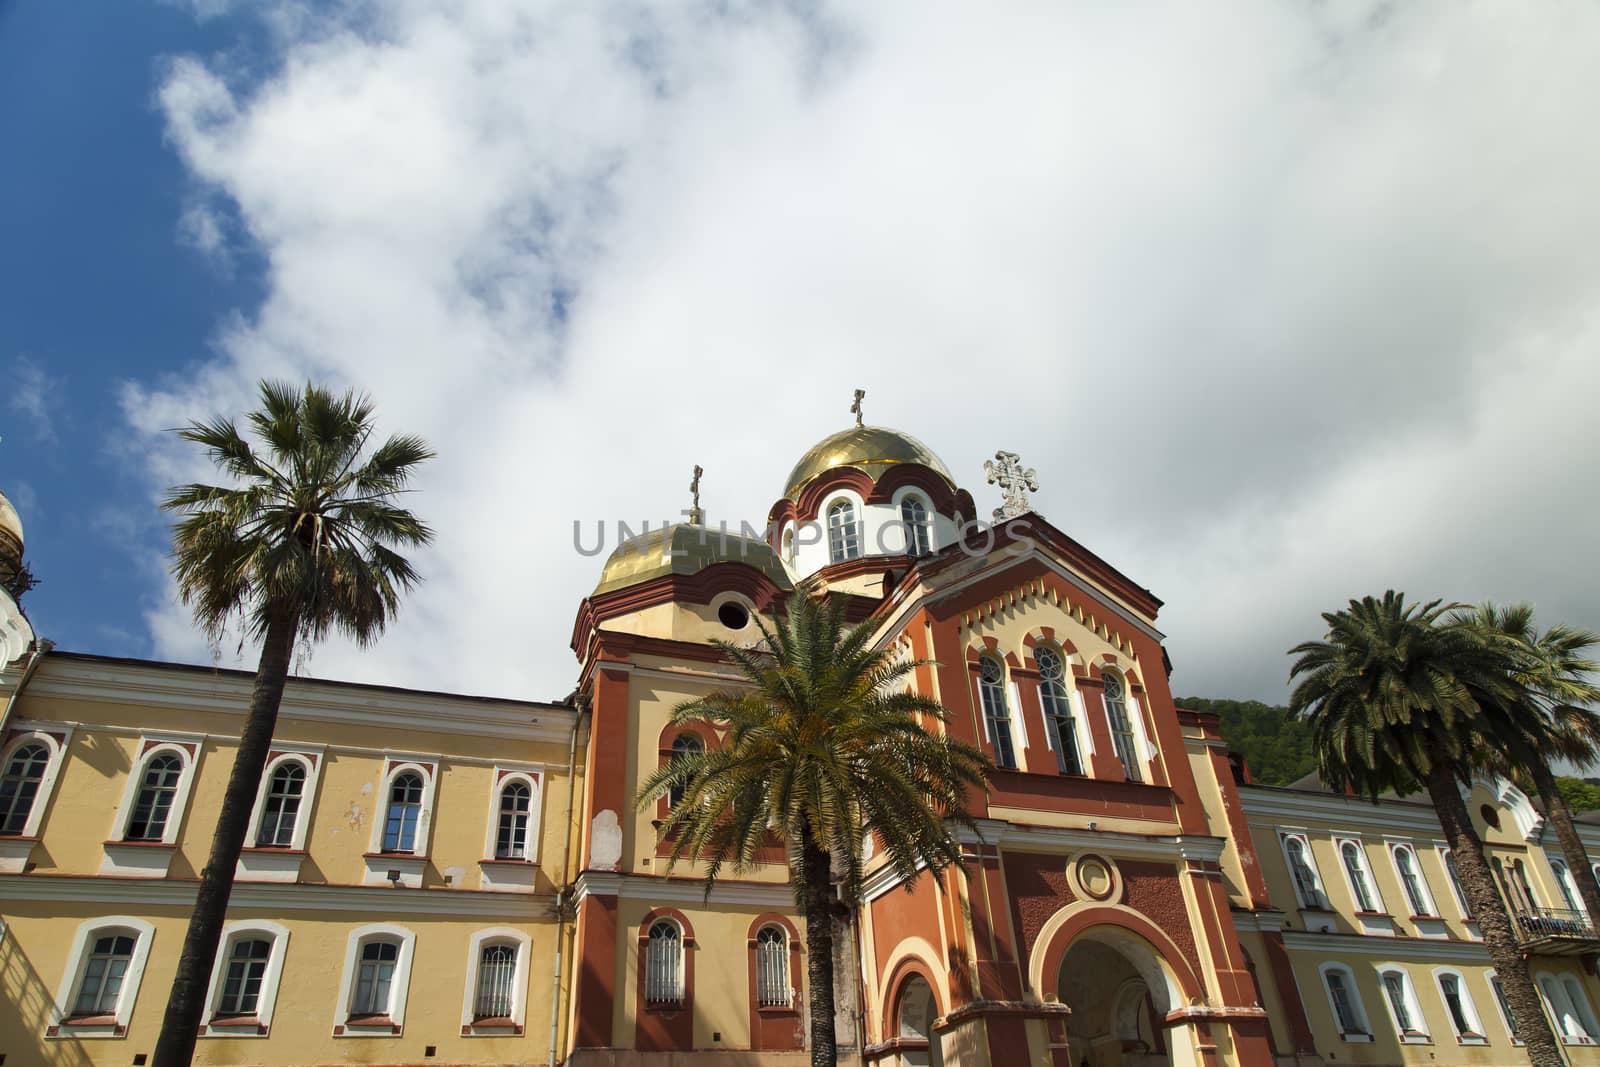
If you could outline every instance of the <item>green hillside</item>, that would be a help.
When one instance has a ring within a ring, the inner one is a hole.
[[[1221,734],[1230,749],[1244,755],[1254,781],[1266,785],[1286,785],[1314,770],[1316,766],[1308,725],[1290,716],[1287,707],[1268,705],[1261,702],[1191,697],[1181,697],[1176,700],[1178,706],[1221,714]]]

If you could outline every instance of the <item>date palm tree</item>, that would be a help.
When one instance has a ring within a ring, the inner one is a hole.
[[[191,484],[172,489],[161,506],[180,515],[173,528],[173,572],[182,598],[203,630],[216,640],[235,619],[262,645],[250,702],[155,1051],[154,1067],[186,1067],[190,1064],[239,855],[267,756],[297,639],[316,642],[335,629],[366,646],[380,635],[419,576],[399,550],[427,545],[432,533],[416,516],[396,504],[418,465],[434,455],[420,437],[395,435],[368,451],[374,431],[371,401],[350,391],[337,395],[322,387],[262,381],[259,408],[245,417],[258,444],[252,445],[226,417],[190,424],[177,434],[202,447],[230,480],[226,485]]]
[[[928,728],[948,715],[938,701],[907,691],[906,682],[920,662],[872,648],[873,624],[845,625],[842,600],[818,601],[797,593],[776,628],[758,622],[765,647],[747,648],[716,642],[749,683],[738,691],[722,691],[682,703],[671,713],[674,725],[706,722],[722,734],[722,744],[674,758],[644,781],[637,797],[642,808],[666,792],[678,797],[659,832],[673,842],[668,868],[685,858],[703,861],[707,895],[725,864],[738,872],[757,862],[761,850],[776,841],[785,845],[796,906],[806,919],[811,1057],[813,1067],[835,1067],[833,924],[861,895],[864,846],[870,833],[896,875],[910,883],[924,864],[933,877],[961,860],[955,827],[977,830],[966,808],[969,790],[985,790],[989,759],[976,748]]]
[[[1461,623],[1481,629],[1486,640],[1506,642],[1510,654],[1521,662],[1511,676],[1517,701],[1507,710],[1523,714],[1537,747],[1516,751],[1485,748],[1496,757],[1490,769],[1531,784],[1556,832],[1571,879],[1593,927],[1600,932],[1600,888],[1591,872],[1589,858],[1575,828],[1571,808],[1558,786],[1550,762],[1563,759],[1580,765],[1592,764],[1600,754],[1600,717],[1588,705],[1600,702],[1600,688],[1588,680],[1600,667],[1585,654],[1600,641],[1600,634],[1560,624],[1540,633],[1535,625],[1533,606],[1523,603],[1502,607],[1486,602],[1456,616]]]
[[[1535,1067],[1561,1067],[1562,1058],[1459,788],[1481,764],[1481,752],[1486,744],[1515,751],[1537,744],[1525,717],[1515,711],[1518,688],[1512,676],[1526,664],[1502,641],[1487,639],[1482,629],[1447,616],[1462,605],[1406,604],[1404,594],[1390,591],[1380,598],[1353,599],[1346,610],[1324,614],[1326,638],[1293,647],[1291,710],[1309,719],[1323,781],[1335,790],[1348,789],[1374,798],[1389,789],[1404,794],[1420,787],[1429,795],[1456,860],[1460,881]]]

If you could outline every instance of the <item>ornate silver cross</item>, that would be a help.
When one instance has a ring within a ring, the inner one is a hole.
[[[1023,468],[1018,453],[997,450],[994,460],[984,462],[984,472],[988,484],[998,484],[1002,491],[1003,499],[1002,506],[994,510],[993,517],[996,524],[1032,510],[1027,491],[1038,491],[1036,472],[1031,468]]]
[[[863,426],[863,417],[862,402],[866,394],[865,390],[859,389],[854,390],[854,399],[850,409],[851,413],[855,415],[857,427]]]

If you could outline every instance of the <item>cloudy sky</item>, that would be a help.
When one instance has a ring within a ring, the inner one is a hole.
[[[402,620],[372,652],[327,643],[301,665],[310,674],[494,694],[559,697],[575,679],[569,628],[600,564],[573,551],[572,523],[675,517],[699,462],[712,518],[763,520],[799,452],[848,421],[851,390],[866,388],[868,418],[928,441],[988,511],[981,461],[1006,447],[1039,470],[1038,511],[1162,597],[1177,692],[1281,700],[1290,644],[1321,634],[1318,612],[1394,585],[1417,597],[1533,599],[1543,619],[1599,626],[1600,140],[1600,14],[1590,5],[1192,5],[409,2],[107,3],[0,6],[0,94],[30,106],[0,111],[0,214],[12,235],[0,263],[0,485],[22,508],[41,585],[28,600],[39,630],[75,650],[232,664],[238,646],[209,649],[174,602],[164,570],[160,490],[204,472],[166,430],[196,416],[244,411],[261,376],[311,377],[371,391],[386,429],[419,431],[439,450],[412,503],[439,531]]]

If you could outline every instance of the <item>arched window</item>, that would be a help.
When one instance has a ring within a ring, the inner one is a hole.
[[[995,761],[997,766],[1004,769],[1015,769],[1017,765],[1012,735],[1009,711],[1004,688],[1004,672],[998,660],[985,655],[980,661],[979,684],[982,707],[991,742],[995,750]]]
[[[672,748],[673,759],[685,757],[698,756],[704,752],[704,744],[698,736],[685,733],[675,738]],[[686,783],[680,783],[669,787],[669,805],[674,806],[680,803],[685,793]]]
[[[1582,907],[1579,901],[1576,886],[1565,863],[1559,860],[1551,860],[1550,864],[1566,909],[1575,912],[1582,912]]]
[[[796,544],[795,532],[792,528],[784,531],[782,542],[784,558],[792,564],[795,560],[797,551]]]
[[[854,505],[849,500],[837,500],[827,510],[830,560],[835,563],[859,557],[861,553],[860,527],[856,517]]]
[[[1508,1034],[1513,1041],[1521,1041],[1516,1021],[1515,1016],[1500,979],[1493,972],[1489,972],[1487,977],[1492,991],[1494,995]]]
[[[1102,674],[1105,707],[1116,755],[1122,763],[1128,780],[1137,782],[1142,781],[1132,723],[1129,717],[1124,682],[1119,673],[1108,670]]]
[[[901,503],[901,519],[905,528],[906,542],[906,550],[910,555],[918,557],[928,554],[931,549],[931,536],[928,511],[921,499],[914,496],[907,496]]]
[[[1414,916],[1431,916],[1435,914],[1429,897],[1424,886],[1415,855],[1409,846],[1399,845],[1393,849],[1395,865],[1409,905]]]
[[[1410,1040],[1425,1040],[1427,1036],[1420,1011],[1405,972],[1395,969],[1381,971],[1380,977],[1390,1007],[1397,1032],[1403,1042]]]
[[[49,749],[44,743],[29,743],[18,748],[11,756],[0,779],[0,835],[22,835],[25,829],[50,759]]]
[[[1285,853],[1292,878],[1302,906],[1311,909],[1326,910],[1326,901],[1316,874],[1310,863],[1306,839],[1298,835],[1289,835],[1284,838]]]
[[[684,997],[682,936],[678,926],[670,921],[662,920],[653,924],[648,932],[646,999],[650,1004],[670,1004],[681,1003]]]
[[[349,1014],[353,1020],[358,1018],[390,1015],[394,979],[400,953],[399,941],[387,939],[374,939],[361,945],[354,992]]]
[[[528,830],[531,810],[532,792],[528,784],[519,780],[511,780],[500,791],[499,815],[495,855],[497,859],[526,859],[528,855]]]
[[[286,759],[279,763],[270,778],[256,841],[257,847],[288,847],[292,845],[306,779],[305,767],[296,759]]]
[[[177,753],[164,752],[157,755],[146,764],[132,814],[125,835],[126,840],[143,841],[159,841],[163,839],[184,768],[183,760]]]
[[[1361,845],[1354,841],[1345,841],[1340,846],[1341,857],[1352,888],[1352,893],[1358,910],[1364,912],[1374,912],[1378,910],[1365,863],[1365,858]]]
[[[421,816],[424,786],[420,775],[412,772],[405,772],[395,777],[390,788],[382,847],[383,852],[414,852],[416,848],[416,835]]]
[[[1466,898],[1453,850],[1443,848],[1441,852],[1453,893],[1464,918],[1471,919],[1471,910]]]
[[[256,1016],[272,947],[269,940],[251,938],[235,940],[227,957],[227,967],[215,1016]]]
[[[1039,646],[1033,652],[1040,674],[1040,691],[1048,737],[1057,757],[1058,769],[1062,774],[1083,775],[1083,767],[1078,751],[1076,728],[1069,698],[1064,682],[1066,673],[1064,658],[1060,652],[1048,646]]]
[[[1371,1030],[1359,996],[1353,974],[1348,968],[1340,965],[1326,965],[1323,969],[1323,978],[1341,1037],[1346,1040],[1370,1039]]]
[[[787,937],[783,929],[773,924],[759,930],[756,947],[758,1004],[762,1007],[787,1006],[791,1003],[791,989],[789,979]]]
[[[1468,1043],[1482,1042],[1484,1030],[1470,995],[1463,982],[1461,975],[1450,971],[1437,972],[1437,979],[1441,995],[1457,1037]]]
[[[1541,975],[1538,979],[1538,985],[1557,1024],[1563,1043],[1572,1044],[1593,1044],[1596,1039],[1596,1026],[1586,998],[1576,981],[1568,976]]]
[[[110,932],[95,938],[72,1002],[71,1017],[78,1019],[113,1016],[117,1015],[125,978],[132,962],[137,938],[127,933]]]
[[[503,943],[485,945],[480,952],[474,1003],[474,1020],[499,1019],[511,1019],[513,1015],[513,1003],[518,961],[517,946]]]

